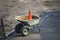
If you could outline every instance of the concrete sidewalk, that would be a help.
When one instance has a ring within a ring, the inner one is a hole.
[[[17,35],[13,33],[13,34],[9,36],[6,40],[40,40],[40,35],[37,33],[32,33],[25,37]]]

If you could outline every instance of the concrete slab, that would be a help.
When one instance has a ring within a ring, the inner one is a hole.
[[[21,36],[17,36],[14,34],[15,35],[11,35],[5,40],[40,40],[40,35],[38,33],[34,33],[32,34],[31,32],[31,34],[25,37]]]

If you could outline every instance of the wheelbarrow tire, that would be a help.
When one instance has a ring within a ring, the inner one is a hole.
[[[20,23],[16,25],[15,30],[16,33],[21,33],[21,28],[24,27],[24,24]]]
[[[29,29],[25,27],[24,26],[21,30],[22,36],[26,36],[29,35]]]

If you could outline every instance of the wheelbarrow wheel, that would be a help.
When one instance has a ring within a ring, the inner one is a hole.
[[[29,29],[25,27],[24,26],[21,30],[22,32],[22,36],[27,36],[29,33]]]
[[[20,23],[16,25],[15,30],[16,33],[21,33],[21,30],[24,25],[21,23]]]

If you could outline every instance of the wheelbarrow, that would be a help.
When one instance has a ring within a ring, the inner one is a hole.
[[[21,23],[18,23],[15,28],[15,32],[23,35],[23,36],[27,36],[29,34],[30,30],[29,31],[30,27],[33,27],[31,26],[35,25],[39,23],[39,17],[37,16],[32,15],[32,20],[27,20],[27,16],[21,15],[23,16],[16,16],[15,19]]]

